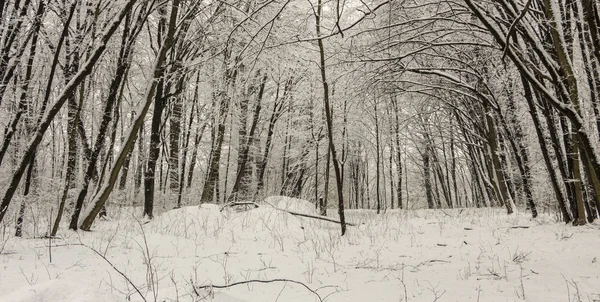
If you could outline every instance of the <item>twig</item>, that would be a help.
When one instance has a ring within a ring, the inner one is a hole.
[[[198,286],[194,286],[194,290],[197,294],[197,290],[204,289],[208,289],[213,288],[222,289],[244,284],[255,283],[261,283],[288,282],[293,283],[301,285],[316,296],[318,297],[319,301],[323,302],[324,301],[318,293],[303,283],[298,281],[288,279],[284,279],[278,278],[279,279],[263,280],[249,280],[237,282],[226,285],[210,285]]]
[[[82,243],[79,244],[91,250],[104,260],[118,273],[135,289],[142,299],[146,302],[147,300],[135,284],[122,272],[109,260],[103,255],[99,252],[93,248]]]
[[[524,17],[528,10],[532,2],[532,0],[528,0],[523,9],[517,17],[513,22],[509,28],[506,38],[504,49],[503,48],[502,60],[504,60],[507,54],[508,50],[510,46],[510,37],[515,29],[518,22]]]

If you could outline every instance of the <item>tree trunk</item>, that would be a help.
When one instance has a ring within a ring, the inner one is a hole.
[[[374,103],[375,130],[376,146],[376,213],[380,215],[382,204],[381,206],[380,185],[381,181],[380,180],[380,166],[381,162],[380,157],[381,153],[380,152],[380,139],[379,122],[378,115],[377,100],[375,100]]]
[[[431,178],[430,155],[430,148],[428,145],[423,149],[425,149],[422,153],[423,168],[424,188],[426,195],[427,204],[429,209],[435,208],[433,197],[433,188],[431,182]]]
[[[397,183],[397,200],[399,210],[404,208],[403,202],[402,189],[402,175],[403,177],[402,168],[402,156],[400,144],[400,130],[399,113],[399,109],[396,98],[392,96],[392,102],[394,113],[394,121],[395,119],[394,127],[394,131],[396,158],[396,171],[398,176]]]
[[[331,156],[331,152],[328,147],[325,162],[326,167],[325,168],[324,185],[324,189],[322,198],[322,202],[320,204],[320,215],[325,216],[327,215],[328,202],[329,192],[330,176]]]
[[[86,216],[80,225],[81,230],[89,231],[96,217],[106,202],[114,186],[121,168],[127,155],[133,147],[135,139],[143,123],[152,101],[156,94],[155,92],[158,81],[164,76],[164,64],[166,60],[166,55],[173,42],[173,38],[176,28],[177,15],[179,4],[179,0],[173,0],[171,7],[171,14],[170,14],[168,31],[163,43],[158,52],[153,71],[153,76],[147,86],[147,91],[145,95],[145,101],[130,131],[124,144],[111,169],[107,183],[103,185],[101,189],[92,202],[93,206],[89,210]],[[128,11],[135,1],[131,0],[128,4]]]
[[[184,182],[180,172],[180,155],[181,125],[183,105],[181,97],[176,96],[169,98],[172,100],[172,104],[169,133],[169,143],[170,147],[169,162],[169,187],[172,192],[178,192],[180,181]],[[183,84],[184,79],[180,79],[180,85]]]
[[[217,118],[218,122],[215,140],[211,153],[211,159],[208,168],[208,172],[201,195],[200,203],[209,203],[214,201],[216,188],[218,185],[218,178],[222,145],[224,140],[226,124],[225,124],[230,100],[223,95],[221,97]],[[222,94],[227,93],[223,91]]]
[[[330,110],[331,106],[329,98],[329,87],[326,76],[325,56],[325,52],[322,38],[318,38],[317,41],[319,49],[321,78],[323,87],[324,101],[324,105],[326,116],[327,131],[329,142],[329,149],[331,153],[331,158],[333,162],[334,170],[336,178],[338,197],[338,213],[340,217],[341,231],[342,236],[346,233],[346,226],[344,208],[343,186],[340,168],[337,156],[333,139],[333,121],[332,114]],[[317,9],[315,16],[316,22],[316,30],[317,36],[321,36],[322,1],[318,0]]]
[[[521,79],[523,85],[525,98],[527,102],[537,136],[542,153],[555,195],[565,223],[569,223],[572,219],[570,214],[566,207],[567,201],[561,189],[558,177],[552,163],[541,123],[537,112],[536,105],[533,98],[534,96],[528,81],[522,76]]]
[[[499,193],[499,197],[501,198],[501,202],[505,205],[508,214],[512,214],[514,210],[514,204],[509,194],[508,189],[501,164],[500,159],[498,152],[498,137],[496,128],[496,124],[492,115],[493,114],[486,109],[486,121],[488,129],[487,134],[488,145],[493,167],[493,171],[491,176],[495,180]]]
[[[249,154],[251,146],[254,144],[254,139],[256,130],[260,116],[262,105],[261,106],[267,77],[265,74],[262,79],[259,90],[251,125],[247,137],[241,146],[241,153],[239,156],[238,169],[235,181],[229,200],[236,199],[241,196],[243,200],[249,197],[249,188],[248,183],[250,180],[251,169],[249,169]]]
[[[162,113],[165,106],[164,92],[165,84],[164,80],[160,79],[156,85],[156,89],[153,114],[151,125],[149,148],[147,160],[147,164],[144,177],[144,204],[143,215],[151,219],[153,218],[154,196],[156,172],[157,164],[160,153],[160,144]]]
[[[284,106],[284,102],[291,89],[292,79],[290,78],[286,83],[282,97],[279,96],[279,84],[278,82],[275,99],[269,122],[266,141],[262,159],[259,164],[257,171],[257,194],[263,189],[264,185],[264,177],[268,161],[269,156],[276,123],[281,115]]]

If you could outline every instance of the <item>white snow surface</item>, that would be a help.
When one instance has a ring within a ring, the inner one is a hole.
[[[300,213],[316,215],[317,213],[316,208],[314,204],[308,201],[300,199],[282,196],[272,196],[265,199],[264,202],[278,208]]]
[[[91,301],[226,301],[232,302],[261,301],[522,301],[600,301],[600,226],[596,224],[575,227],[556,222],[553,216],[544,214],[533,220],[523,211],[514,215],[506,215],[503,209],[475,209],[388,211],[380,215],[368,210],[347,210],[347,220],[358,225],[349,228],[346,236],[340,237],[339,226],[335,223],[293,216],[264,204],[259,208],[239,213],[232,210],[221,211],[218,205],[192,206],[165,212],[149,222],[140,219],[141,208],[110,209],[111,220],[97,222],[92,232],[72,232],[63,227],[49,249],[49,239],[12,238],[7,231],[0,240],[0,302],[46,301],[50,302]],[[314,206],[306,201],[281,197],[271,197],[265,200],[279,208],[314,214]],[[270,280],[279,278],[302,282],[311,290],[293,282],[254,283],[222,288],[194,289],[194,286],[232,284],[249,280]],[[114,268],[89,248],[95,249],[113,264]],[[144,299],[118,271],[123,273],[140,291]]]

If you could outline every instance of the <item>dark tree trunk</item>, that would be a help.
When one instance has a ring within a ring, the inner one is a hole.
[[[382,205],[381,206],[380,185],[381,181],[380,180],[380,167],[381,163],[380,156],[381,155],[380,150],[380,139],[379,122],[378,115],[377,100],[375,100],[374,105],[375,128],[376,148],[376,208],[377,214],[380,214]]]
[[[208,168],[208,172],[201,195],[201,203],[208,203],[213,202],[219,186],[218,180],[222,147],[224,139],[226,126],[225,124],[229,106],[229,99],[222,95],[220,95],[221,98],[219,107],[217,121],[218,119],[217,129],[214,143],[212,149],[210,162]],[[221,93],[225,95],[225,92]]]
[[[342,236],[346,233],[346,226],[344,208],[343,186],[340,166],[333,139],[333,121],[332,114],[330,110],[331,106],[329,96],[329,87],[326,76],[325,53],[323,42],[323,39],[318,39],[317,41],[319,49],[321,78],[323,87],[324,101],[324,105],[326,117],[327,132],[329,141],[329,149],[331,153],[331,158],[333,162],[334,170],[336,178],[338,198],[338,213],[340,218],[341,232]],[[321,36],[322,0],[318,0],[317,9],[315,14],[316,22],[316,30],[317,36]]]
[[[154,196],[156,172],[157,164],[160,153],[160,134],[162,118],[162,114],[165,104],[164,94],[165,84],[163,79],[158,82],[156,90],[150,136],[149,149],[146,168],[144,178],[144,207],[143,214],[151,219],[153,218]]]
[[[230,200],[239,198],[240,196],[244,199],[249,196],[249,188],[248,183],[250,180],[251,169],[249,169],[249,155],[251,146],[253,146],[255,134],[259,119],[262,106],[262,102],[267,76],[265,75],[262,79],[259,90],[251,125],[249,133],[247,133],[247,137],[241,146],[241,152],[239,156],[237,175],[235,181],[231,194],[229,198]]]
[[[135,139],[140,130],[153,99],[156,95],[156,91],[157,82],[163,77],[165,72],[164,65],[167,53],[173,42],[173,38],[176,29],[177,15],[179,8],[179,0],[173,0],[171,7],[171,13],[169,19],[169,25],[167,33],[163,43],[158,52],[155,62],[152,78],[148,84],[144,105],[137,116],[121,151],[118,155],[111,169],[107,183],[103,186],[94,199],[92,207],[80,225],[81,230],[89,231],[96,217],[104,206],[117,180],[121,168],[127,155],[133,147]],[[128,3],[126,12],[130,9],[136,1],[132,0]]]
[[[528,81],[522,76],[521,79],[523,85],[525,98],[527,102],[537,136],[538,140],[546,166],[557,201],[565,223],[572,221],[572,217],[566,207],[567,201],[560,187],[559,179],[554,168],[552,163],[540,119],[537,111],[533,93],[532,92]]]
[[[402,189],[402,175],[403,177],[402,168],[402,155],[400,143],[400,132],[399,109],[396,98],[392,96],[392,102],[394,114],[394,131],[396,158],[396,170],[398,179],[397,180],[397,200],[399,210],[404,208],[403,202]]]
[[[267,165],[271,148],[275,126],[283,110],[285,100],[291,89],[292,80],[291,79],[286,82],[284,90],[283,96],[280,97],[279,90],[279,84],[277,85],[277,89],[274,103],[269,122],[265,146],[262,158],[258,166],[257,171],[257,194],[263,189],[264,185],[264,178]]]
[[[130,22],[131,14],[128,14],[125,21],[123,35],[122,33],[121,47],[114,77],[111,82],[102,117],[99,129],[84,177],[82,187],[77,197],[69,225],[69,229],[77,230],[78,226],[78,222],[83,206],[84,201],[89,189],[90,182],[96,173],[96,167],[100,157],[100,153],[104,148],[109,126],[113,118],[113,113],[120,102],[120,88],[123,84],[131,63],[131,58],[133,42],[136,36],[129,37]],[[143,22],[141,17],[138,17],[135,28],[140,28]],[[65,204],[61,204],[57,218],[58,221],[63,208]],[[56,233],[53,228],[52,237]],[[59,223],[55,223],[56,230]]]
[[[422,152],[423,170],[424,186],[428,208],[431,209],[435,208],[435,204],[433,198],[433,188],[431,182],[431,177],[430,154],[430,147],[426,146],[424,151]]]

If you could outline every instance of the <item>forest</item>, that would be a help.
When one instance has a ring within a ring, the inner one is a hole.
[[[600,3],[596,0],[277,0],[1,0],[0,5],[0,221],[0,264],[10,268],[0,275],[0,298],[16,289],[38,286],[36,291],[63,301],[113,301],[113,296],[92,295],[102,287],[118,297],[142,301],[362,301],[339,273],[368,269],[378,277],[353,276],[356,287],[373,278],[386,294],[380,301],[481,301],[517,301],[599,301],[597,264],[600,209]],[[92,286],[72,299],[49,289],[70,286],[62,283],[74,265],[87,277],[75,258],[95,257],[93,267],[108,265]],[[289,253],[301,260],[299,272],[266,262],[261,251],[257,276],[243,266],[254,260],[231,256],[261,248],[243,248],[264,240],[279,258]],[[204,268],[206,277],[198,277],[199,261],[194,264],[196,279],[160,260],[178,250],[190,240],[196,242],[180,253],[210,258],[216,269]],[[573,262],[545,277],[560,285],[526,291],[526,281],[544,273],[561,253],[590,258],[579,270]],[[454,282],[438,286],[445,279],[428,270],[438,265],[453,265],[453,281],[507,281],[500,290],[493,284],[468,284],[469,294]],[[392,252],[419,254],[428,247],[448,251],[455,244],[453,261],[434,254],[409,265]],[[37,301],[42,297],[16,291],[6,301]],[[461,247],[476,249],[462,256],[468,264],[454,262]],[[131,249],[144,263],[129,268]],[[541,267],[523,268],[537,254]],[[491,268],[481,269],[482,255],[489,258]],[[228,260],[236,263],[235,274],[227,269]],[[539,254],[562,244],[551,256]],[[273,277],[260,274],[277,269]],[[489,240],[477,247],[474,240]]]

